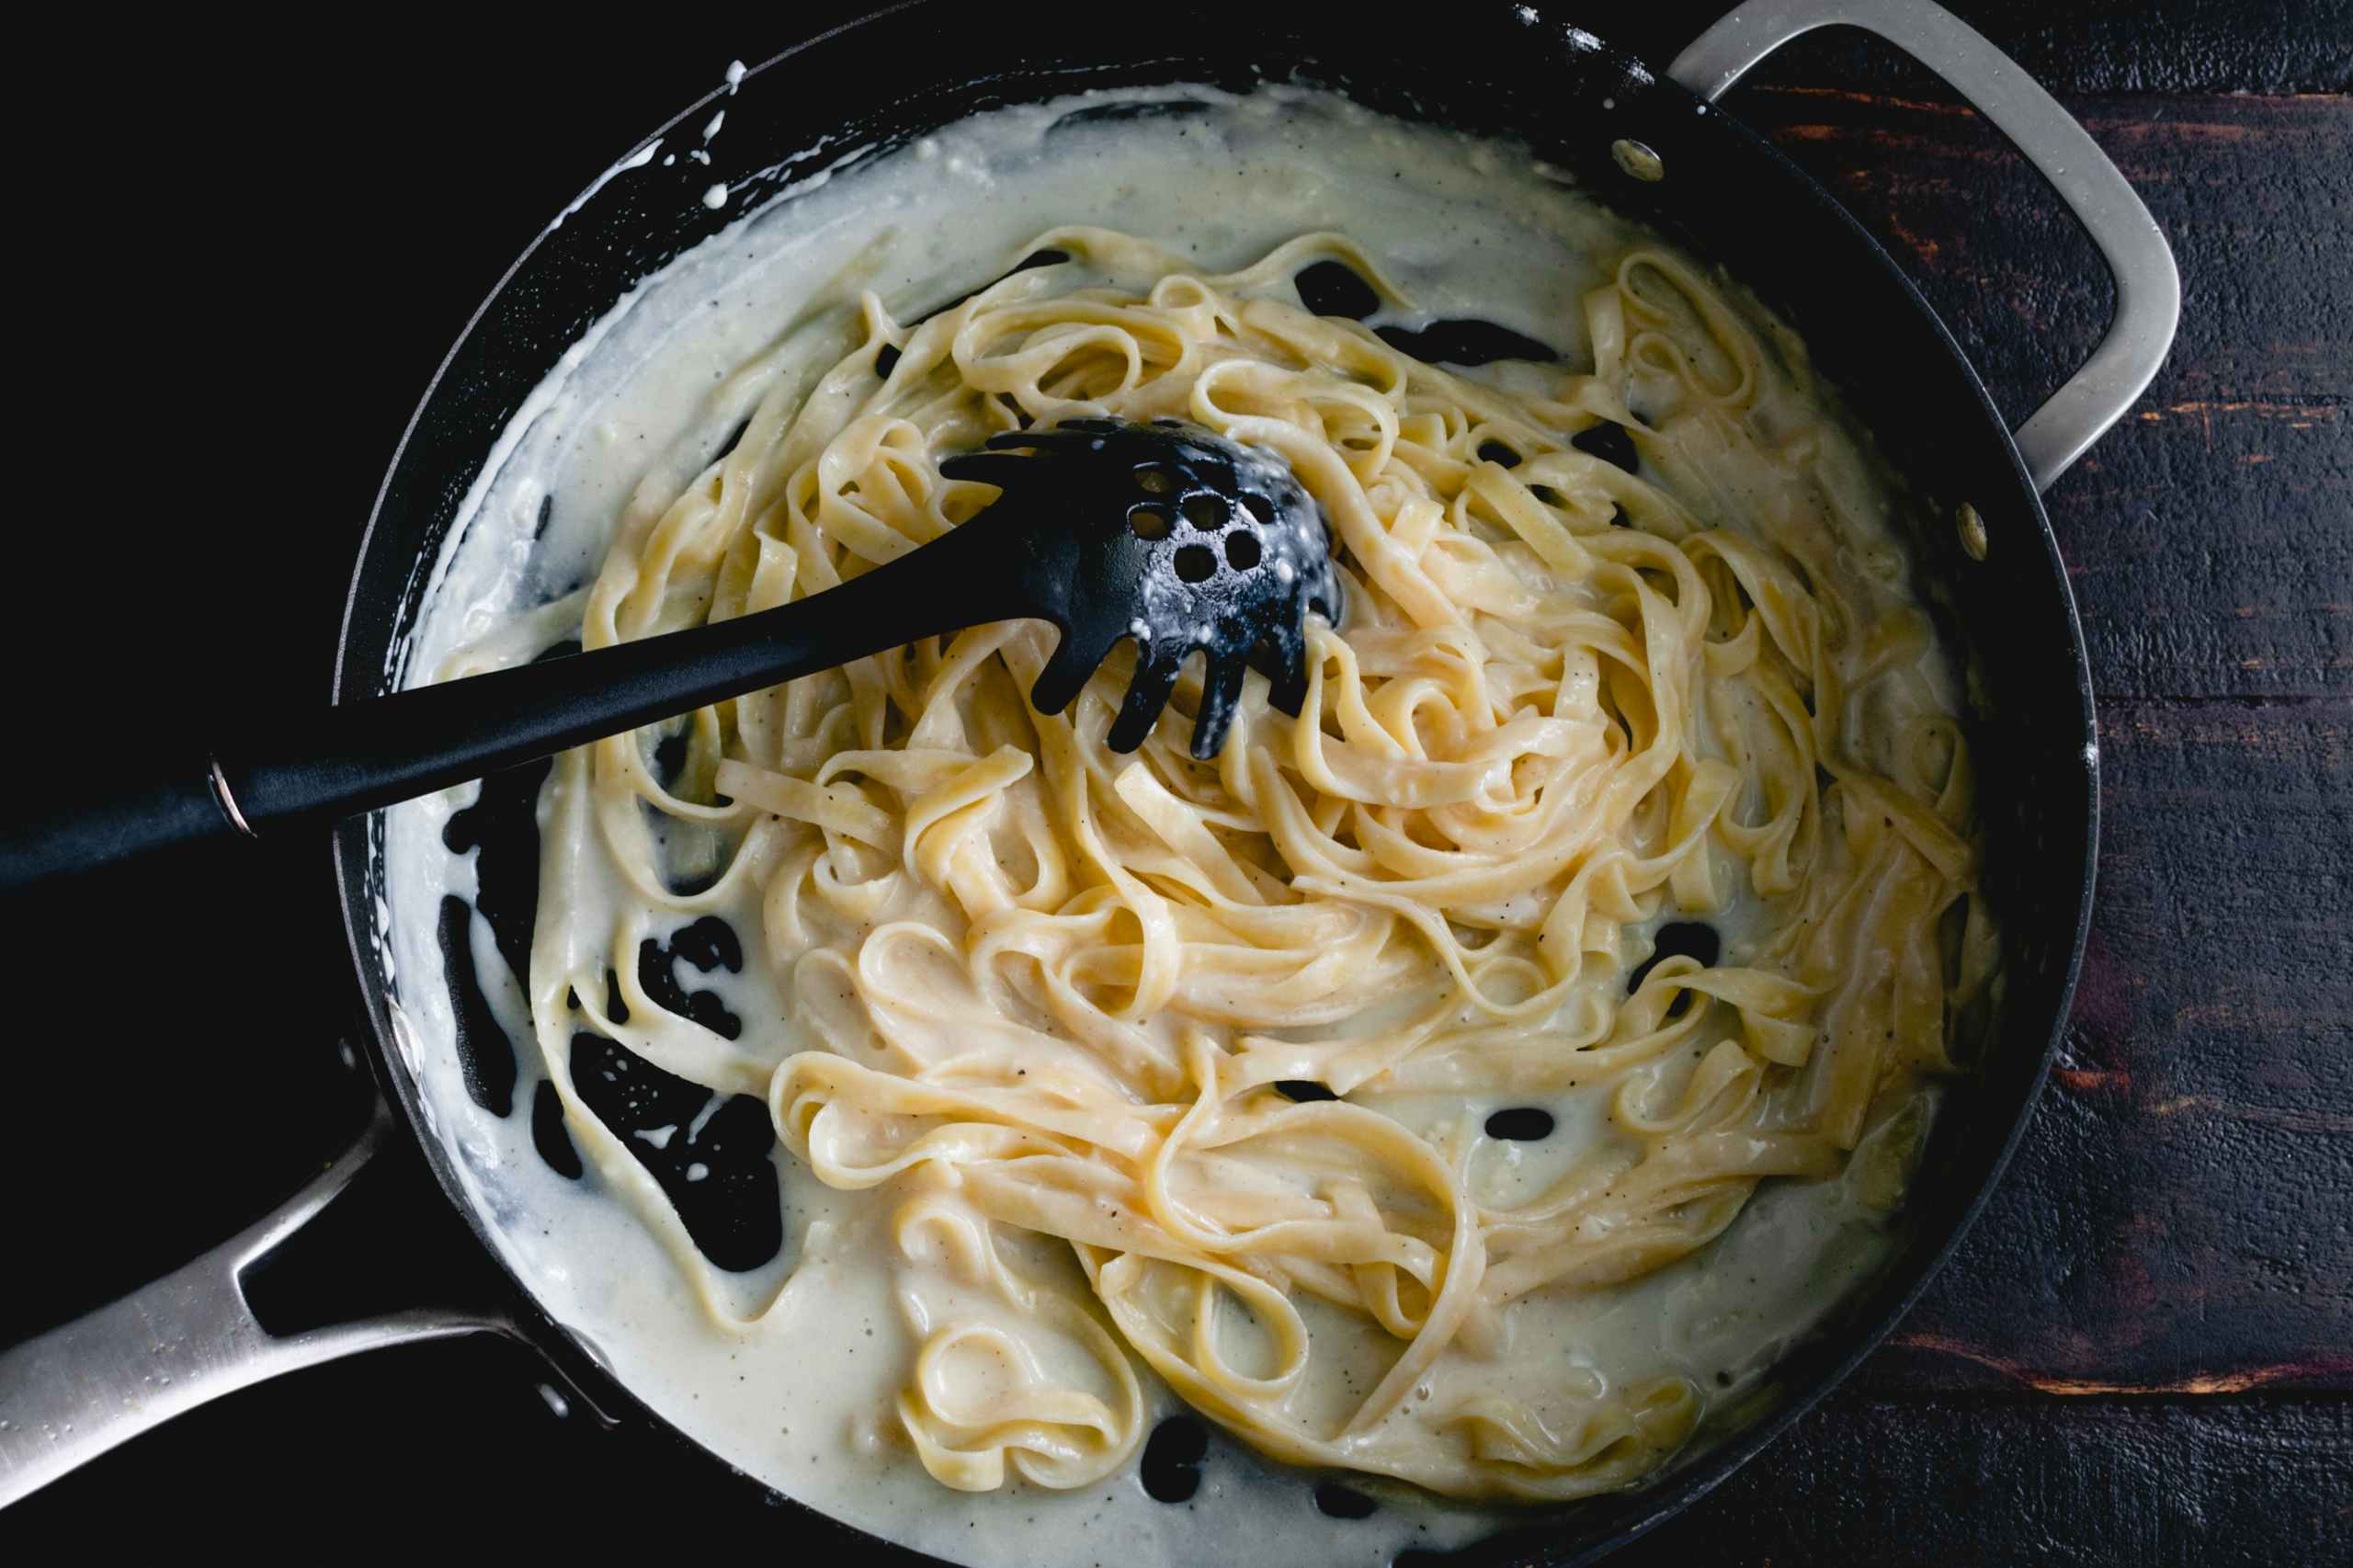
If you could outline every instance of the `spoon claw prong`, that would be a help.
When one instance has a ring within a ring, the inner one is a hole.
[[[998,450],[983,450],[953,456],[939,461],[938,470],[942,476],[950,480],[983,483],[1009,491],[1025,474],[1029,460],[1009,451]]]
[[[1180,661],[1174,656],[1141,659],[1120,711],[1107,735],[1107,744],[1114,753],[1126,754],[1136,750],[1152,731],[1166,705],[1180,671]]]
[[[1039,712],[1058,714],[1067,710],[1086,684],[1102,659],[1102,651],[1090,651],[1081,647],[1076,631],[1063,631],[1059,643],[1033,686],[1030,699]]]
[[[991,437],[984,443],[984,449],[998,452],[1030,451],[1050,451],[1087,447],[1090,442],[1101,439],[1101,435],[1070,423],[1051,426],[1040,426],[1004,432]]]
[[[1282,617],[1268,628],[1252,662],[1270,681],[1269,703],[1291,718],[1299,718],[1308,688],[1307,645],[1303,624],[1304,608],[1294,599]]]
[[[1190,754],[1199,761],[1212,761],[1221,751],[1231,725],[1247,670],[1246,660],[1237,655],[1211,655],[1205,674],[1202,699],[1195,723]]]
[[[1296,720],[1301,716],[1309,685],[1309,677],[1302,651],[1296,651],[1282,665],[1278,675],[1270,680],[1269,704],[1288,716]]]

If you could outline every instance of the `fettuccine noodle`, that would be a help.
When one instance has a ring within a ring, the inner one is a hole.
[[[1083,415],[1181,416],[1285,460],[1331,520],[1347,584],[1346,624],[1311,626],[1312,682],[1299,719],[1274,710],[1256,675],[1214,765],[1188,756],[1198,673],[1132,757],[1103,743],[1130,668],[1120,653],[1063,715],[1027,701],[1054,634],[1038,623],[987,624],[701,711],[682,725],[687,759],[665,785],[647,733],[608,739],[558,762],[529,1000],[572,1135],[604,1179],[637,1205],[732,1332],[763,1334],[787,1309],[734,1310],[657,1187],[571,1087],[570,1040],[586,1027],[696,1084],[766,1097],[780,1145],[831,1188],[884,1193],[915,1355],[889,1404],[904,1441],[941,1483],[1086,1485],[1131,1459],[1148,1424],[1145,1374],[1267,1455],[1474,1496],[1563,1500],[1637,1481],[1687,1441],[1705,1403],[1693,1382],[1572,1366],[1531,1326],[1549,1303],[1643,1277],[1708,1245],[1768,1178],[1824,1179],[1869,1156],[1874,1202],[1899,1200],[1922,1082],[1951,1068],[1951,1018],[1988,991],[1995,943],[1976,885],[1971,771],[1930,629],[1890,551],[1863,458],[1822,406],[1795,342],[1760,333],[1721,287],[1665,249],[1636,249],[1584,303],[1590,369],[1451,374],[1297,303],[1289,280],[1313,261],[1344,262],[1403,313],[1411,304],[1347,238],[1310,234],[1226,277],[1116,233],[1067,228],[1034,242],[1071,259],[1016,274],[912,327],[865,297],[852,352],[813,380],[756,362],[737,378],[766,392],[741,439],[681,494],[640,495],[579,608],[590,650],[816,595],[957,527],[996,493],[939,477],[938,462],[1007,428]],[[779,1061],[662,1008],[631,980],[638,944],[711,910],[749,905],[803,1045]],[[1528,1180],[1518,1148],[1481,1131],[1491,1109],[1598,1104],[1582,1144]],[[1666,919],[1715,920],[1727,938],[1719,962],[1673,956],[1627,985]],[[1639,472],[1574,443],[1607,422],[1628,432]],[[573,896],[587,860],[619,875],[618,903]],[[710,865],[699,892],[672,874],[689,850]]]

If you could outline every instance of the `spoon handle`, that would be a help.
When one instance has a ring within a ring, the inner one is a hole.
[[[585,653],[347,703],[255,730],[201,757],[179,757],[143,779],[84,781],[50,811],[12,814],[0,837],[0,891],[12,892],[188,843],[314,827],[939,633],[1035,612],[1014,552],[996,547],[985,529],[966,527],[826,591],[766,611]]]

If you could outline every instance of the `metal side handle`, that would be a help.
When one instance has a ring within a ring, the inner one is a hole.
[[[243,1285],[245,1273],[330,1206],[390,1137],[392,1123],[380,1104],[367,1131],[332,1166],[274,1212],[180,1269],[108,1306],[0,1352],[0,1508],[16,1502],[82,1464],[198,1405],[283,1373],[381,1346],[484,1332],[515,1334],[506,1319],[471,1313],[412,1311],[281,1336],[266,1330],[248,1304]]]
[[[2016,431],[2017,444],[2036,488],[2046,491],[2094,442],[2122,417],[2154,378],[2173,342],[2180,310],[2180,281],[2170,249],[2145,205],[2079,122],[2016,64],[1976,31],[1929,0],[1772,0],[1740,6],[1689,45],[1668,68],[1671,78],[1712,103],[1777,48],[1807,32],[1834,24],[1861,28],[1905,51],[1953,87],[1995,126],[2052,184],[2102,254],[2116,281],[2117,310],[2105,338],[2076,373]]]

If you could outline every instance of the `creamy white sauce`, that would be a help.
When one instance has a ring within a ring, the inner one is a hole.
[[[592,575],[627,497],[642,482],[674,492],[707,462],[748,409],[715,395],[731,371],[781,339],[795,364],[829,365],[848,345],[844,316],[865,288],[907,321],[993,278],[1051,225],[1088,222],[1147,236],[1223,271],[1308,230],[1340,229],[1365,245],[1429,316],[1483,316],[1586,358],[1579,300],[1629,232],[1517,151],[1400,125],[1331,98],[1271,91],[1243,100],[1198,90],[1125,97],[1214,102],[1211,114],[1057,123],[1098,97],[1006,110],[944,129],[895,154],[842,165],[759,209],[626,294],[533,392],[491,454],[435,571],[426,614],[402,665],[411,685],[488,638],[491,660],[524,659],[563,634],[561,611],[517,621]],[[472,956],[491,1005],[522,1051],[516,1110],[502,1121],[473,1106],[461,1085],[435,914],[444,893],[474,896],[472,859],[448,855],[439,834],[472,786],[388,813],[382,942],[401,991],[395,1034],[427,1108],[507,1262],[557,1320],[654,1409],[733,1465],[785,1494],[891,1540],[966,1563],[1385,1563],[1404,1544],[1461,1541],[1506,1517],[1368,1485],[1384,1506],[1366,1521],[1331,1520],[1315,1510],[1309,1480],[1215,1441],[1190,1504],[1154,1503],[1131,1473],[1072,1494],[1019,1485],[981,1495],[939,1487],[891,1433],[890,1404],[912,1345],[869,1229],[884,1197],[827,1191],[782,1153],[788,1242],[779,1260],[740,1282],[749,1309],[796,1266],[812,1290],[746,1338],[713,1331],[661,1246],[597,1178],[562,1180],[533,1152],[529,1106],[538,1070],[521,992],[477,919]],[[1679,1372],[1722,1403],[1752,1391],[1779,1354],[1888,1256],[1892,1237],[1845,1177],[1811,1185],[1768,1184],[1725,1237],[1688,1260],[1541,1318],[1563,1369],[1604,1368],[1612,1380]],[[1593,1092],[1549,1102],[1563,1131],[1542,1145],[1501,1145],[1497,1188],[1541,1186],[1603,1114]],[[742,978],[702,977],[749,1019],[769,982],[753,963]],[[1386,1107],[1410,1121],[1495,1109],[1457,1103]],[[778,1054],[804,1043],[780,1020]],[[1719,920],[1735,957],[1746,934]],[[651,145],[606,178],[649,162]],[[691,1144],[699,1127],[662,1131]]]

